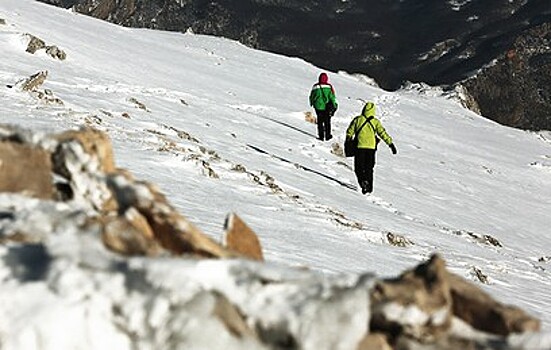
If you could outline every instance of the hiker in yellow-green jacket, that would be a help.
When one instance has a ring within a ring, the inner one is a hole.
[[[373,171],[375,164],[375,156],[378,142],[382,139],[390,148],[393,154],[397,154],[397,150],[392,140],[379,120],[375,116],[375,104],[372,102],[367,102],[363,108],[361,115],[355,117],[350,124],[347,130],[346,135],[347,140],[352,139],[356,136],[357,140],[357,149],[354,156],[354,164],[355,172],[358,182],[362,189],[362,194],[371,193],[373,189]]]

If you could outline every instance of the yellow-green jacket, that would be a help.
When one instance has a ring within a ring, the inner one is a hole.
[[[375,116],[375,106],[372,102],[368,102],[364,107],[361,114],[353,119],[348,128],[346,134],[346,139],[352,139],[355,134],[369,117],[373,117],[360,131],[358,135],[358,149],[376,149],[377,142],[376,135],[388,145],[390,146],[393,141],[386,131],[379,120]]]

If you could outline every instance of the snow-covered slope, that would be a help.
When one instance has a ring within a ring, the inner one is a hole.
[[[503,302],[518,305],[543,320],[544,329],[551,329],[550,298],[551,238],[549,212],[551,208],[551,144],[548,137],[504,127],[476,115],[437,93],[423,93],[413,90],[389,93],[365,83],[365,79],[335,72],[329,75],[341,106],[333,121],[335,139],[325,143],[316,140],[315,126],[303,119],[308,107],[308,93],[320,70],[304,61],[253,50],[230,40],[204,36],[122,28],[29,0],[1,0],[0,17],[8,22],[0,28],[0,121],[48,131],[91,125],[108,133],[114,142],[117,165],[130,169],[136,176],[156,183],[179,210],[212,237],[219,238],[226,213],[237,212],[259,235],[267,261],[295,266],[306,266],[329,273],[374,271],[383,276],[394,275],[436,252],[442,253],[452,271],[475,280],[474,270],[488,276],[488,284],[482,286]],[[374,195],[364,196],[355,189],[353,161],[331,153],[332,142],[342,144],[345,128],[367,99],[377,103],[378,115],[397,145],[399,155],[393,156],[383,144],[378,153]],[[44,86],[63,101],[64,105],[45,104],[23,91],[6,87],[42,69],[50,72]],[[30,33],[68,52],[66,61],[54,60],[42,52],[33,55],[25,52],[26,40],[23,33]],[[400,248],[388,243],[387,233],[403,236],[412,243]]]

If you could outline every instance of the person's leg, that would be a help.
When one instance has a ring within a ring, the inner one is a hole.
[[[326,120],[325,129],[325,134],[326,140],[330,140],[332,138],[331,127],[331,116],[328,115]]]
[[[318,139],[322,140],[322,142],[325,138],[324,130],[325,116],[325,111],[317,110],[316,111],[317,119]]]
[[[373,183],[374,179],[373,172],[374,172],[375,160],[376,150],[367,150],[365,160],[366,177],[367,185],[366,191],[370,194],[373,190]]]
[[[354,158],[354,167],[356,176],[359,184],[362,189],[362,192],[365,193],[365,188],[367,184],[367,174],[366,169],[367,171],[366,158],[366,150],[362,149],[358,149]]]

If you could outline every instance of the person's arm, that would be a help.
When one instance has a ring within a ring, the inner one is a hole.
[[[356,122],[357,118],[354,118],[350,124],[347,129],[346,135],[346,139],[352,139],[356,131]]]
[[[373,121],[375,125],[375,130],[378,136],[388,145],[392,144],[393,142],[391,136],[387,133],[385,129],[381,123],[378,119],[374,119]]]
[[[382,125],[379,120],[376,120],[375,126],[376,125],[375,129],[378,136],[388,145],[391,150],[393,154],[397,154],[397,150],[395,144],[394,146],[393,140],[390,135],[386,132],[385,128]]]
[[[336,94],[331,90],[330,89],[329,95],[329,99],[333,104],[335,107],[335,111],[338,107],[338,104],[336,98]]]

